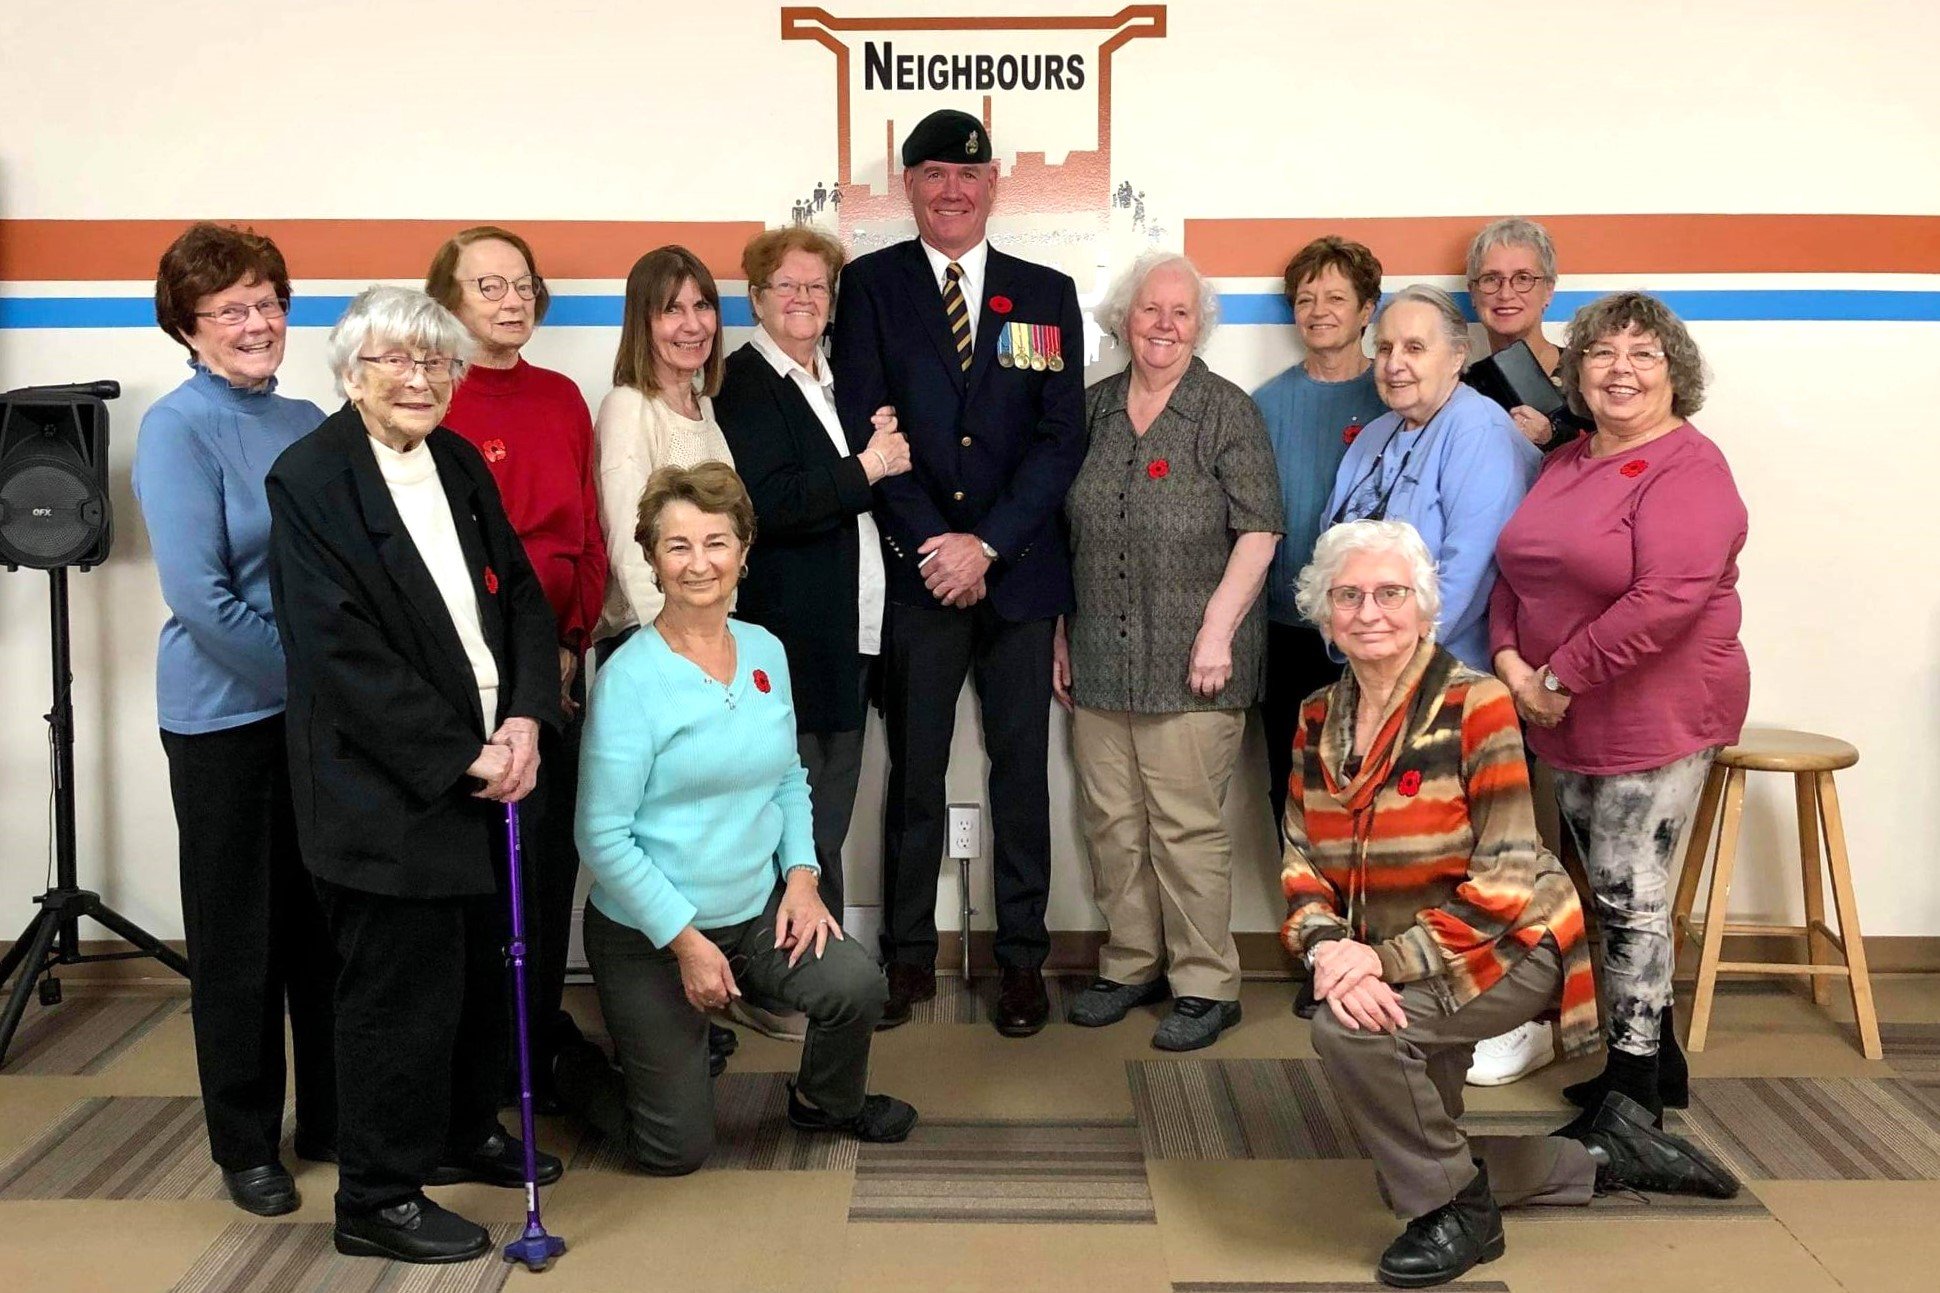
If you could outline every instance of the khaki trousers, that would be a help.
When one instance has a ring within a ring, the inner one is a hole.
[[[1464,1110],[1463,1084],[1476,1042],[1508,1032],[1535,1017],[1556,1000],[1561,980],[1560,958],[1547,939],[1494,986],[1458,1010],[1443,979],[1408,984],[1401,990],[1408,1026],[1396,1034],[1347,1028],[1324,1002],[1312,1022],[1312,1042],[1341,1105],[1373,1161],[1384,1198],[1398,1216],[1407,1221],[1447,1204],[1476,1176],[1476,1159],[1487,1165],[1491,1191],[1499,1205],[1584,1205],[1593,1197],[1595,1164],[1579,1141],[1552,1136],[1465,1137],[1457,1123]]]
[[[1096,900],[1108,923],[1108,940],[1100,954],[1098,975],[1117,983],[1145,984],[1165,975],[1173,995],[1235,1001],[1239,996],[1240,970],[1231,927],[1231,840],[1222,817],[1244,730],[1244,711],[1231,710],[1149,714],[1080,708],[1073,715],[1072,745]]]

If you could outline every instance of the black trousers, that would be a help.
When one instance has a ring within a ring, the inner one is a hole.
[[[1264,697],[1261,710],[1268,760],[1270,800],[1276,832],[1280,829],[1288,794],[1287,785],[1292,766],[1291,749],[1302,702],[1315,691],[1340,679],[1343,666],[1330,659],[1322,635],[1314,628],[1269,622]]]
[[[365,1214],[415,1196],[433,1166],[476,1149],[496,1130],[497,1096],[505,1069],[505,944],[508,921],[499,896],[421,899],[377,895],[318,880],[316,886],[342,961],[336,997],[340,1104],[338,1214]]]
[[[552,1026],[560,1013],[567,968],[574,897],[581,864],[573,837],[585,695],[583,670],[574,677],[573,697],[581,706],[581,717],[569,718],[559,730],[541,725],[539,779],[533,793],[521,804],[524,894],[534,1073],[547,1073],[558,1030]],[[508,993],[508,1021],[513,1006]]]
[[[850,826],[862,762],[865,728],[848,731],[798,733],[798,753],[809,778],[815,848],[821,874],[818,889],[823,902],[838,921],[844,920],[845,900],[843,849]],[[857,693],[863,692],[876,656],[864,656],[856,681]]]
[[[294,1090],[299,1133],[313,1146],[334,1145],[338,1126],[332,995],[336,977],[336,958],[309,875],[300,861],[292,809],[284,721],[280,715],[231,729],[194,735],[161,732],[178,830],[182,906],[190,972],[196,1060],[213,1160],[226,1171],[240,1171],[277,1161],[287,1084],[283,1021],[287,1004],[294,1059]]]
[[[1009,622],[997,615],[986,600],[968,609],[892,604],[887,608],[884,692],[889,763],[885,818],[882,959],[933,968],[938,949],[934,912],[946,831],[946,779],[959,693],[967,677],[973,679],[980,705],[985,748],[990,762],[989,799],[995,839],[992,855],[997,924],[996,959],[1005,968],[1038,969],[1049,954],[1045,918],[1050,876],[1048,757],[1053,620]]]

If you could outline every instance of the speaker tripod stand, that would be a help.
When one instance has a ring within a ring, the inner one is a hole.
[[[96,892],[80,888],[77,873],[69,614],[66,568],[50,569],[53,702],[46,719],[51,730],[56,885],[33,900],[41,907],[0,963],[0,984],[18,971],[0,1018],[0,1065],[5,1057],[37,983],[42,1004],[57,1004],[61,998],[60,981],[51,973],[59,966],[151,956],[186,979],[190,971],[185,959],[132,921],[110,908]],[[89,918],[134,946],[132,951],[90,954],[80,951],[79,920]]]

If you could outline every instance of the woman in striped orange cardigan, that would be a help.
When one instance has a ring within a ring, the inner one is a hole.
[[[1579,1054],[1597,1045],[1597,1010],[1581,910],[1572,883],[1537,835],[1516,711],[1504,685],[1465,666],[1432,640],[1440,600],[1435,567],[1418,533],[1403,521],[1354,521],[1329,529],[1299,580],[1298,605],[1349,661],[1343,680],[1306,700],[1295,735],[1284,830],[1283,889],[1290,905],[1282,940],[1308,963],[1323,1010],[1314,1017],[1314,1049],[1375,1166],[1384,1197],[1408,1226],[1382,1257],[1377,1273],[1387,1284],[1416,1288],[1445,1282],[1504,1251],[1499,1204],[1582,1204],[1608,1186],[1730,1197],[1738,1183],[1689,1144],[1660,1131],[1648,1110],[1614,1092],[1580,1136],[1465,1138],[1458,1125],[1473,1045],[1544,1014],[1556,1016],[1564,1053]]]

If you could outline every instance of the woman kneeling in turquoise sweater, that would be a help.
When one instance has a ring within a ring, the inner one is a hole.
[[[768,1009],[800,1009],[809,1019],[803,1057],[786,1115],[797,1130],[843,1132],[869,1142],[901,1142],[918,1119],[907,1102],[865,1092],[870,1042],[888,995],[883,972],[867,951],[845,936],[819,896],[808,779],[799,759],[787,661],[779,641],[762,627],[728,619],[755,527],[752,503],[739,477],[723,462],[656,470],[641,499],[636,533],[666,600],[657,618],[612,655],[597,673],[584,734],[576,828],[579,853],[596,880],[584,918],[584,940],[619,1067],[592,1043],[570,1044],[559,1053],[554,1072],[561,1098],[648,1172],[676,1176],[699,1168],[715,1143],[706,1015],[745,993]]]

